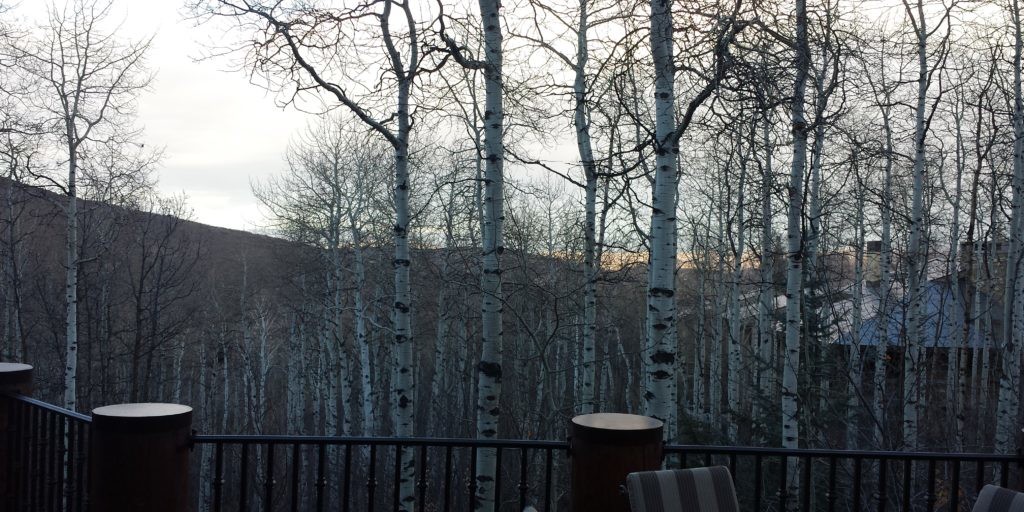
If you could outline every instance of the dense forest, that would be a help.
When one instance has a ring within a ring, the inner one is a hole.
[[[292,140],[278,177],[252,184],[269,224],[263,236],[188,223],[187,201],[154,192],[161,152],[146,147],[132,107],[153,76],[145,57],[149,42],[119,38],[109,4],[76,0],[50,8],[47,22],[30,25],[10,6],[2,12],[0,159],[4,175],[0,235],[0,355],[38,366],[41,395],[77,410],[120,401],[171,401],[195,405],[200,431],[400,436],[415,435],[558,439],[572,415],[597,411],[635,412],[665,420],[667,441],[807,447],[1013,451],[1020,445],[1020,340],[1024,338],[1024,215],[1024,101],[1021,90],[1022,10],[1017,1],[700,0],[588,0],[457,3],[189,0],[185,11],[195,23],[225,31],[206,56],[248,75],[283,107],[309,112],[309,127]],[[482,451],[477,474],[493,473],[495,455]],[[412,492],[411,461],[403,466],[403,494]]]

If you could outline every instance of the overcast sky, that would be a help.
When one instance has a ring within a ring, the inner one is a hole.
[[[195,60],[202,52],[202,43],[217,35],[184,19],[180,0],[121,0],[125,8],[124,27],[141,36],[147,33],[156,33],[149,62],[157,77],[152,89],[140,98],[139,115],[148,142],[165,148],[165,158],[159,172],[159,186],[163,193],[186,192],[198,222],[241,229],[256,229],[263,222],[250,189],[250,180],[262,178],[281,170],[283,153],[290,137],[305,125],[307,116],[292,110],[283,110],[275,106],[272,96],[248,82],[244,75],[226,71],[224,62]]]
[[[250,230],[257,229],[264,223],[250,189],[250,180],[266,177],[282,169],[284,150],[291,136],[305,126],[308,115],[275,107],[272,95],[249,83],[243,74],[227,71],[225,62],[194,60],[203,53],[202,43],[218,36],[205,27],[195,27],[193,21],[184,19],[182,0],[115,0],[115,13],[109,22],[123,22],[117,34],[136,40],[155,33],[147,64],[155,74],[153,86],[140,97],[138,112],[146,144],[165,148],[165,156],[159,169],[159,188],[163,194],[186,193],[194,212],[194,220],[213,225]],[[20,0],[17,13],[29,18],[44,19],[46,2],[42,0]]]

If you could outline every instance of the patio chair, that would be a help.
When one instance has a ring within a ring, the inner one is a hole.
[[[974,506],[971,512],[1024,512],[1024,493],[1018,492],[1008,489],[992,485],[986,485],[982,489]]]
[[[626,486],[632,512],[740,512],[731,475],[728,469],[722,466],[689,469],[636,472],[628,474]]]

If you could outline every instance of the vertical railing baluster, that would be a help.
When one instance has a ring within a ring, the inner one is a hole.
[[[74,503],[75,489],[75,469],[77,460],[76,445],[76,431],[79,427],[79,422],[68,419],[66,435],[67,443],[66,451],[67,455],[65,490],[65,498],[66,510],[71,511],[77,510]]]
[[[52,463],[52,457],[50,441],[50,429],[53,416],[47,411],[41,409],[41,423],[39,443],[40,443],[40,469],[38,486],[37,491],[38,493],[37,510],[47,510],[49,499],[48,493],[49,487],[48,482],[50,475]]]
[[[43,506],[43,484],[45,480],[45,417],[44,413],[41,409],[35,408],[36,412],[35,431],[36,440],[35,447],[35,475],[32,510],[40,510]]]
[[[56,414],[48,411],[46,414],[47,418],[46,423],[46,437],[44,441],[46,448],[44,488],[43,503],[47,510],[54,512],[54,487],[57,466],[56,462],[57,458],[56,432],[57,418]]]
[[[315,496],[316,508],[318,512],[324,511],[325,499],[326,475],[326,444],[321,443],[318,447],[318,451],[317,472],[315,484]]]
[[[476,446],[472,446],[471,450],[469,470],[468,493],[469,504],[467,510],[475,510],[477,484],[476,473],[477,459],[478,455]]]
[[[544,512],[551,512],[552,484],[553,462],[553,448],[546,448],[545,477],[545,505]]]
[[[837,460],[836,456],[830,456],[829,461],[828,490],[826,495],[828,512],[835,512],[835,507],[837,499],[837,491],[836,487],[837,473]]]
[[[247,512],[248,493],[249,453],[250,444],[244,443],[241,446],[241,452],[240,475],[239,508],[240,512]]]
[[[954,459],[952,462],[952,477],[950,487],[950,512],[954,512],[959,510],[960,484],[961,463],[959,459]]]
[[[427,477],[428,455],[427,444],[420,445],[419,464],[418,468],[419,472],[419,480],[417,485],[419,493],[418,500],[419,505],[418,510],[426,510],[426,499]]]
[[[1019,448],[1016,453],[1017,455],[1016,460],[1018,487],[1016,487],[1020,490],[1024,490],[1024,452]]]
[[[910,512],[910,498],[911,486],[912,460],[906,457],[903,461],[903,490],[901,508],[902,512]],[[931,472],[934,468],[934,461],[928,463]],[[931,506],[929,505],[929,511]]]
[[[403,450],[401,444],[396,444],[394,452],[395,458],[394,468],[393,495],[393,512],[399,512],[401,495],[400,494],[400,482],[402,474],[402,460]]]
[[[730,453],[728,457],[728,465],[731,476],[735,486],[737,477],[737,473],[736,469],[737,465],[737,458],[735,453]]]
[[[64,512],[69,506],[69,497],[70,493],[66,486],[66,476],[69,475],[69,466],[71,463],[69,443],[66,443],[68,433],[67,428],[68,420],[63,416],[59,416],[57,426],[58,461],[56,466],[58,467],[55,490],[56,500],[56,508]]]
[[[267,459],[265,471],[265,497],[264,510],[269,511],[273,509],[273,495],[275,483],[274,474],[274,462],[275,444],[271,443],[267,443],[265,446]]]
[[[529,487],[527,479],[528,453],[527,449],[524,447],[520,449],[520,476],[518,490],[519,488],[519,504],[518,509],[523,511],[526,507],[527,493]]]
[[[10,422],[8,426],[7,449],[7,469],[6,473],[7,481],[3,483],[9,494],[7,501],[4,505],[7,510],[17,510],[17,480],[20,469],[18,465],[17,439],[20,434],[20,413],[19,408],[20,401],[11,399],[7,401],[8,405],[8,421]]]
[[[444,472],[443,501],[443,512],[450,512],[450,498],[451,494],[450,490],[452,477],[453,449],[451,445],[445,446],[445,468]]]
[[[887,504],[887,471],[888,463],[887,459],[879,458],[878,491],[878,512],[885,512]]]
[[[929,459],[927,466],[927,511],[934,510],[937,497],[935,488],[936,478],[936,463],[934,459]],[[905,510],[909,511],[909,495],[911,491],[911,476],[912,472],[909,467],[904,475],[904,486],[906,487],[907,499],[907,506]]]
[[[376,474],[376,469],[377,455],[376,457],[377,447],[376,443],[370,446],[369,470],[368,468],[367,494],[368,498],[367,505],[367,510],[372,512],[375,508],[375,490],[377,485]]]
[[[290,501],[290,508],[291,512],[298,512],[299,508],[299,500],[300,490],[299,483],[300,481],[301,457],[300,443],[294,443],[292,446],[291,463]]]
[[[215,446],[214,474],[213,489],[213,508],[215,512],[221,512],[223,504],[223,491],[224,479],[223,470],[224,446],[224,442],[217,442]]]
[[[59,469],[63,464],[62,441],[59,437],[59,430],[60,416],[55,413],[50,412],[49,426],[48,431],[48,447],[49,455],[48,464],[49,468],[47,482],[47,499],[48,509],[55,512],[60,505],[59,496]]]
[[[762,510],[761,500],[762,501],[762,454],[755,454],[754,497],[753,511]]]
[[[1000,464],[1000,486],[1005,488],[1008,487],[1009,475],[1009,465],[1008,461],[1004,460]]]
[[[803,463],[801,483],[801,509],[806,512],[811,512],[811,505],[810,501],[811,495],[811,467],[813,460],[810,456],[801,458]]]
[[[345,443],[345,452],[344,473],[342,485],[342,499],[341,508],[343,512],[348,512],[350,505],[351,495],[350,497],[351,481],[352,455],[352,445],[349,443]]]
[[[78,423],[77,440],[78,449],[76,473],[76,494],[75,499],[77,512],[81,512],[88,509],[85,496],[85,492],[88,487],[88,474],[86,471],[88,443],[87,438],[90,424],[84,423]]]
[[[854,457],[853,491],[853,512],[861,512],[861,490],[862,484],[861,480],[862,472],[862,457]]]
[[[974,495],[975,497],[979,494],[981,490],[984,485],[985,479],[985,461],[981,459],[976,461],[975,474],[975,491]]]
[[[37,469],[35,438],[37,425],[38,409],[34,407],[27,408],[26,415],[26,422],[25,435],[23,439],[25,471],[23,479],[24,483],[22,496],[24,496],[25,510],[31,510],[35,505],[34,499],[35,481]]]
[[[496,447],[496,459],[494,479],[494,483],[495,489],[494,493],[495,509],[500,508],[501,498],[501,475],[502,453],[502,447]]]
[[[786,510],[786,505],[788,497],[787,494],[788,467],[786,454],[780,457],[780,481],[778,494],[779,498],[779,510],[782,511]]]

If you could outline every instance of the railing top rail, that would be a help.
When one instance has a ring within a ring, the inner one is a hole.
[[[338,445],[419,446],[505,448],[568,449],[568,443],[564,441],[508,439],[485,440],[472,438],[438,438],[416,437],[361,437],[339,436],[277,435],[197,435],[190,436],[193,443],[198,444],[226,443],[231,444],[317,444]]]
[[[418,446],[505,448],[568,449],[569,445],[566,441],[507,439],[487,440],[468,438],[384,437],[314,436],[276,435],[192,435],[192,442],[196,444],[316,444],[339,445]],[[665,445],[665,453],[754,455],[823,458],[831,457],[859,459],[914,460],[950,460],[1024,463],[1024,456],[1016,454],[913,452],[852,450],[818,449],[786,449],[780,448],[693,445]]]
[[[30,405],[39,408],[82,422],[87,423],[92,423],[92,417],[78,412],[69,410],[40,400],[14,393],[4,393],[0,393],[10,398]]]
[[[951,460],[1000,462],[1004,461],[1024,464],[1024,455],[1018,454],[971,453],[941,452],[880,451],[860,450],[820,449],[791,449],[764,447],[750,447],[699,445],[665,445],[665,453],[757,455],[766,456],[781,456],[821,458],[827,458],[831,457],[857,459],[916,460]]]

